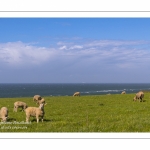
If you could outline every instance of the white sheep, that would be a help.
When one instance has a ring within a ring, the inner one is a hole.
[[[126,94],[125,90],[124,92],[123,90],[121,94]]]
[[[44,98],[40,99],[42,100],[38,100],[36,104],[40,105],[41,104],[43,103],[44,105],[46,102]]]
[[[0,110],[0,117],[4,123],[5,122],[6,122],[8,118],[8,108],[6,107],[2,107]]]
[[[26,122],[29,122],[29,119],[31,116],[36,117],[37,121],[37,124],[39,122],[39,118],[40,116],[43,123],[44,113],[45,115],[44,109],[44,105],[45,105],[47,104],[43,104],[43,103],[38,106],[40,107],[29,107],[25,109],[26,117]]]
[[[142,91],[138,91],[140,92],[136,93],[135,98],[134,96],[133,101],[136,101],[138,98],[139,102],[143,102],[144,94]]]
[[[14,103],[14,110],[16,113],[18,108],[22,108],[22,112],[23,111],[28,107],[26,103],[25,102],[17,101]]]
[[[76,92],[72,95],[75,96],[80,96],[80,92]]]
[[[36,102],[39,100],[43,99],[42,98],[40,95],[36,95],[33,97],[33,101]]]

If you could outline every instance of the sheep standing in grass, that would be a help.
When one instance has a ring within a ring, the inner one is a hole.
[[[141,90],[140,92],[136,93],[135,98],[134,96],[133,101],[136,101],[138,98],[139,102],[143,102],[144,94]]]
[[[18,101],[14,103],[14,110],[16,113],[18,108],[22,108],[22,112],[23,111],[28,107],[26,103],[19,101]]]
[[[33,101],[36,102],[39,100],[43,99],[42,98],[40,95],[36,95],[33,97]]]
[[[0,117],[4,123],[5,121],[6,123],[8,116],[8,108],[6,107],[2,107],[0,110]]]
[[[29,107],[25,109],[26,117],[26,122],[29,122],[29,119],[31,116],[36,117],[37,121],[37,124],[39,122],[39,118],[40,116],[43,123],[44,113],[45,115],[44,109],[44,105],[45,105],[47,104],[43,104],[43,103],[38,106],[40,107]]]
[[[72,95],[75,96],[80,96],[80,92],[76,92]]]

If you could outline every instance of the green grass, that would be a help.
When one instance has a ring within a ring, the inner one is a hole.
[[[47,103],[45,107],[45,111],[44,122],[37,123],[35,118],[30,118],[31,123],[27,124],[25,122],[26,117],[24,112],[22,112],[20,108],[17,112],[13,112],[13,105],[15,101],[21,101],[25,102],[30,106],[38,106],[33,102],[32,97],[20,98],[0,98],[0,108],[4,106],[8,107],[9,113],[9,118],[7,124],[3,124],[0,121],[0,132],[150,132],[150,92],[145,92],[144,102],[135,102],[132,100],[135,94],[127,94],[123,95],[119,94],[106,95],[82,96],[80,97],[64,96],[44,97]]]

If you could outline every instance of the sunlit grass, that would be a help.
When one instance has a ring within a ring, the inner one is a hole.
[[[8,124],[0,124],[0,132],[150,132],[150,93],[145,93],[144,102],[135,102],[132,100],[135,94],[127,94],[123,95],[119,94],[106,95],[82,96],[81,97],[65,96],[44,97],[47,103],[45,107],[45,111],[44,122],[37,123],[34,117],[30,118],[31,123],[27,124],[25,122],[25,114],[20,108],[18,112],[13,112],[13,105],[15,101],[21,101],[25,102],[30,106],[38,106],[33,102],[32,97],[20,98],[0,98],[0,107],[4,106],[8,107],[9,111],[9,115]]]

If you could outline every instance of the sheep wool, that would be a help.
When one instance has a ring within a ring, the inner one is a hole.
[[[40,105],[41,104],[43,103],[44,105],[46,103],[44,98],[40,99],[42,100],[38,100],[36,104]]]
[[[26,103],[25,102],[17,101],[14,103],[14,110],[13,111],[17,112],[17,110],[20,106],[22,108],[22,112],[23,111],[28,107]]]
[[[0,117],[4,123],[5,121],[6,123],[8,116],[8,108],[6,107],[2,107],[0,110]]]
[[[133,101],[136,101],[138,98],[139,102],[143,102],[144,94],[142,91],[138,91],[140,92],[136,93],[135,98],[134,96]]]
[[[26,122],[29,122],[29,119],[31,116],[36,117],[37,121],[37,124],[39,122],[39,118],[40,116],[43,123],[44,113],[45,115],[44,109],[44,105],[46,105],[42,103],[42,104],[39,105],[39,107],[29,107],[25,109],[26,117]]]
[[[75,96],[80,96],[80,92],[76,92],[72,95]]]

